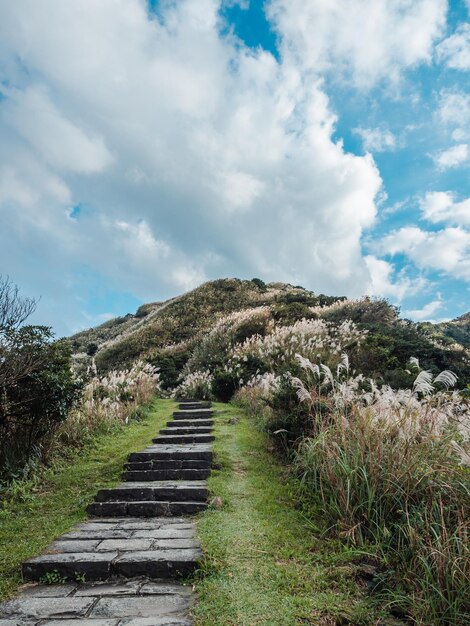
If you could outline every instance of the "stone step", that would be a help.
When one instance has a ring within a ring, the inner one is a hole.
[[[129,463],[159,460],[187,460],[195,461],[197,460],[212,461],[213,455],[212,446],[208,444],[199,443],[201,444],[171,445],[152,445],[140,452],[131,453],[128,458]]]
[[[172,480],[204,480],[209,478],[211,472],[210,467],[203,469],[171,469],[149,470],[130,470],[123,473],[122,477],[123,481],[134,482]]]
[[[133,502],[121,501],[93,502],[87,507],[87,511],[91,516],[100,517],[164,517],[184,515],[191,515],[202,511],[207,508],[207,502],[199,501],[184,501],[180,502],[176,501],[155,501],[146,500],[142,501],[131,501]]]
[[[178,420],[174,420],[167,422],[166,427],[169,428],[174,428],[195,426],[196,427],[212,427],[214,423],[212,419],[204,419],[200,419]]]
[[[214,436],[210,434],[192,434],[190,435],[161,435],[156,437],[152,441],[157,444],[173,444],[202,443],[206,443],[214,441]]]
[[[161,429],[159,434],[166,435],[203,434],[209,434],[213,431],[212,427],[206,427],[191,426],[187,427],[180,427]]]
[[[188,461],[184,460],[170,461],[160,461],[144,461],[140,463],[126,463],[125,467],[126,471],[135,472],[144,472],[164,470],[201,469],[210,470],[211,466],[211,461]]]
[[[211,408],[212,403],[209,401],[196,401],[192,402],[180,402],[179,405],[179,409],[181,410],[185,410],[204,409]]]
[[[206,418],[204,419],[212,418],[215,412],[211,409],[198,409],[196,410],[175,411],[173,414],[173,418],[176,420],[181,419],[193,419]]]
[[[62,576],[74,581],[80,576],[84,576],[86,581],[104,580],[111,577],[120,576],[130,577],[139,576],[167,579],[190,575],[197,568],[201,555],[199,544],[195,537],[195,526],[187,520],[177,519],[173,521],[160,518],[145,521],[137,518],[128,518],[124,520],[103,519],[103,522],[95,520],[80,524],[51,544],[44,555],[26,561],[23,565],[23,577],[30,580],[38,580],[49,572],[57,572]],[[76,591],[75,596],[82,594]]]
[[[125,465],[125,469],[129,471],[150,471],[165,470],[198,469],[210,469],[211,465],[211,461],[201,460],[184,460],[152,460],[140,462],[130,462]]]
[[[181,481],[173,481],[155,481],[123,483],[113,488],[100,489],[95,497],[95,502],[109,502],[116,501],[120,502],[165,501],[206,501],[208,497],[208,490],[206,481],[193,481],[189,482]]]
[[[19,596],[6,602],[0,604],[0,625],[5,626],[25,625],[62,626],[67,623],[71,626],[117,626],[118,624],[130,626],[191,626],[193,622],[187,613],[194,603],[194,596],[190,587],[173,582],[152,580],[142,577],[128,580],[83,583],[71,582],[60,585],[30,584],[22,590]]]

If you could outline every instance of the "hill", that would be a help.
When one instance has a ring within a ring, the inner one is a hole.
[[[437,324],[425,323],[421,324],[423,330],[436,339],[447,345],[454,343],[470,348],[470,312],[469,312],[453,320]]]
[[[339,326],[349,319],[361,330],[366,332],[366,338],[360,350],[355,347],[351,352],[352,364],[366,375],[393,386],[409,386],[411,378],[407,370],[409,357],[419,357],[421,366],[434,372],[449,368],[457,373],[461,386],[470,380],[468,345],[470,313],[449,323],[439,325],[419,324],[400,319],[397,309],[384,300],[367,298],[356,300],[316,294],[301,287],[282,283],[263,283],[260,279],[242,280],[232,278],[210,281],[189,292],[165,302],[156,302],[143,305],[135,313],[113,319],[97,327],[79,333],[70,338],[73,348],[76,367],[84,372],[91,364],[93,358],[99,372],[128,367],[136,360],[141,358],[160,368],[163,385],[174,388],[182,371],[195,366],[194,351],[226,319],[235,314],[224,332],[232,344],[243,341],[255,334],[267,335],[276,327],[286,327],[302,320],[322,320],[331,325]],[[215,365],[198,358],[198,367],[225,367],[222,358]],[[237,319],[237,311],[245,320]],[[217,347],[212,346],[211,350],[217,352]]]

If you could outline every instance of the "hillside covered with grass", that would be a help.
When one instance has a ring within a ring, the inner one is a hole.
[[[206,283],[185,294],[162,303],[151,303],[141,306],[136,313],[113,319],[97,327],[79,333],[70,338],[76,366],[84,372],[89,367],[93,358],[99,373],[131,366],[134,361],[141,358],[159,368],[163,387],[174,388],[184,369],[205,338],[225,316],[236,313],[248,317],[231,340],[235,344],[255,334],[267,335],[275,327],[286,327],[302,320],[322,320],[331,325],[338,325],[347,320],[353,322],[365,335],[361,348],[355,347],[351,365],[364,374],[394,387],[409,386],[413,379],[407,363],[411,357],[418,357],[423,367],[436,373],[449,368],[457,374],[460,386],[464,386],[470,379],[469,339],[470,335],[470,314],[444,324],[417,324],[401,318],[397,309],[384,300],[365,298],[349,302],[345,297],[316,294],[301,287],[280,283],[265,284],[260,280],[221,279]],[[262,321],[255,316],[250,319],[249,312],[263,309],[265,313]],[[218,365],[223,369],[223,357]]]

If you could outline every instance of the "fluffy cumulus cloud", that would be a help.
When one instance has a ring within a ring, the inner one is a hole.
[[[439,152],[433,155],[432,157],[438,169],[443,170],[459,166],[467,161],[469,156],[468,145],[464,143],[461,143]]]
[[[428,221],[434,223],[446,222],[456,225],[465,225],[470,226],[470,198],[460,201],[455,201],[454,195],[450,192],[428,192],[421,200],[420,204],[423,217]]]
[[[420,321],[423,320],[428,320],[434,316],[442,307],[442,299],[437,299],[427,303],[420,309],[415,309],[404,312],[406,316],[414,320]]]
[[[44,309],[67,315],[77,324],[84,322],[69,312],[81,306],[82,294],[71,300],[77,266],[83,266],[101,274],[109,285],[145,300],[169,296],[209,278],[235,274],[301,283],[320,291],[358,295],[374,286],[375,291],[400,296],[410,287],[403,277],[394,277],[386,261],[362,258],[361,237],[374,223],[381,177],[372,157],[349,154],[334,137],[336,118],[325,91],[323,76],[329,72],[341,78],[348,74],[356,86],[367,89],[385,78],[398,81],[402,70],[431,61],[433,44],[443,33],[446,0],[365,0],[353,3],[346,0],[270,0],[265,7],[279,39],[279,59],[261,49],[251,50],[221,25],[220,0],[161,0],[157,17],[143,0],[42,0],[18,0],[0,3],[0,243],[2,270],[21,282],[26,277],[44,293]],[[465,246],[460,228],[448,228],[440,234],[422,233],[421,237],[453,237],[452,258],[440,264],[464,276],[462,256]],[[439,115],[454,126],[463,125],[462,93],[443,93]],[[396,144],[390,131],[361,130],[367,151],[389,150]],[[404,249],[406,238],[396,232],[383,247]]]
[[[470,281],[470,232],[461,227],[447,227],[437,231],[427,231],[416,226],[400,228],[386,236],[381,242],[379,247],[382,254],[387,254],[393,256],[397,254],[404,254],[415,263],[417,267],[424,269],[431,269],[441,271],[458,278]]]
[[[446,124],[466,127],[470,120],[470,95],[462,91],[454,89],[443,89],[440,94],[438,113],[438,120]]]
[[[470,70],[470,23],[464,23],[459,26],[454,34],[447,38],[438,45],[436,50],[438,60],[445,63],[449,68],[460,70]]]
[[[252,52],[218,30],[218,3],[214,0],[192,0],[164,4],[160,19],[150,15],[141,0],[81,0],[74,2],[20,0],[2,5],[0,11],[0,54],[4,77],[0,115],[0,131],[7,150],[0,165],[2,213],[2,250],[16,248],[16,255],[4,258],[3,267],[15,277],[18,264],[27,264],[26,257],[47,249],[41,260],[45,273],[71,271],[78,262],[95,267],[117,285],[145,299],[191,287],[207,277],[229,274],[261,274],[268,279],[287,279],[338,292],[360,291],[368,280],[368,271],[360,252],[362,230],[372,224],[376,211],[374,199],[382,181],[371,158],[347,154],[332,138],[335,120],[320,84],[291,61],[278,63],[269,52]],[[70,208],[76,204],[86,208],[75,214]]]
[[[360,86],[370,86],[381,80],[398,80],[403,69],[432,59],[434,42],[442,33],[445,26],[447,0],[363,0],[357,3],[346,0],[310,0],[271,0],[268,10],[282,37],[284,53],[294,56],[299,63],[315,71],[331,71],[340,78],[344,77]]]
[[[413,293],[419,292],[427,286],[427,281],[421,276],[415,279],[409,278],[404,271],[396,274],[393,264],[383,259],[378,258],[373,255],[366,255],[365,260],[370,273],[370,282],[366,291],[370,295],[388,298],[395,302],[400,302],[407,296]]]
[[[362,138],[364,150],[372,152],[381,152],[389,150],[395,150],[397,142],[395,137],[391,131],[387,129],[375,128],[370,129],[368,128],[357,128],[353,131]]]

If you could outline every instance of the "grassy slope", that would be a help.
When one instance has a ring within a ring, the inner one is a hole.
[[[198,525],[206,560],[196,587],[199,594],[199,603],[194,612],[197,626],[225,625],[232,626],[316,624],[326,626],[338,624],[377,624],[377,614],[354,575],[353,554],[340,544],[330,540],[321,540],[289,497],[290,485],[268,450],[266,437],[253,427],[239,409],[231,408],[217,418],[215,450],[223,469],[214,472],[210,480],[211,493],[222,498],[222,508],[213,508],[199,518]],[[237,415],[241,420],[234,425],[228,423],[228,415]],[[315,514],[321,525],[321,510]]]
[[[60,463],[45,472],[40,488],[26,494],[26,499],[16,504],[5,504],[4,508],[0,508],[0,600],[12,595],[21,583],[20,566],[24,560],[40,553],[52,540],[68,530],[76,523],[86,518],[85,507],[92,500],[98,488],[118,483],[128,453],[143,449],[168,419],[174,409],[174,402],[167,400],[157,400],[145,419],[140,422],[133,422],[118,429],[114,433],[97,436],[92,445],[88,445],[70,461]]]

